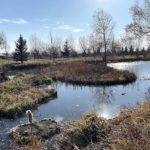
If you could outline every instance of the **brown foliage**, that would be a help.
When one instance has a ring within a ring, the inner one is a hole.
[[[68,62],[66,63],[65,63],[54,65],[45,70],[44,74],[48,74],[54,78],[52,79],[54,79],[71,83],[76,84],[96,85],[101,85],[105,84],[108,85],[113,84],[126,83],[131,82],[136,80],[136,77],[134,73],[131,73],[127,71],[119,71],[117,70],[100,63],[93,64],[89,63],[79,62]]]

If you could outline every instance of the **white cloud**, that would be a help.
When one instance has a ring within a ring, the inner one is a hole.
[[[84,30],[83,29],[75,28],[73,29],[72,30],[72,31],[78,33],[79,32],[83,32]]]
[[[18,19],[0,19],[0,24],[6,24],[4,23],[11,24],[15,24],[20,25],[27,24],[29,22],[27,20],[20,18]]]
[[[58,30],[64,30],[77,33],[79,32],[83,32],[84,30],[80,28],[77,28],[73,26],[69,25],[60,25],[56,27],[53,29]]]

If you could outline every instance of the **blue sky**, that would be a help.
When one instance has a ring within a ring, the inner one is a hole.
[[[93,14],[96,9],[101,8],[107,12],[111,14],[116,24],[115,32],[118,37],[123,31],[125,25],[131,21],[131,16],[129,12],[129,8],[134,4],[135,0],[0,0],[1,5],[0,6],[0,32],[4,32],[7,36],[9,42],[14,42],[18,37],[20,33],[27,39],[33,34],[35,34],[45,41],[48,37],[48,33],[51,32],[55,35],[65,38],[71,35],[76,38],[84,35],[88,35],[92,31],[90,25],[89,26]]]

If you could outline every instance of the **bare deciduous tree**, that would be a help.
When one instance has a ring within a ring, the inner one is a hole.
[[[0,47],[3,48],[4,43],[5,45],[6,38],[5,34],[2,32],[0,34]]]
[[[105,64],[106,62],[106,55],[108,46],[110,42],[110,37],[112,36],[113,30],[115,25],[112,19],[111,15],[110,15],[102,10],[98,9],[94,14],[93,16],[93,20],[92,24],[93,30],[96,36],[100,38],[98,39],[103,39],[104,52],[103,61]]]
[[[90,34],[89,39],[89,48],[93,53],[94,54],[100,54],[101,52],[102,46],[103,48],[103,43],[102,39],[101,39],[93,34]]]
[[[9,45],[8,44],[6,35],[2,32],[0,34],[0,46],[1,52],[3,52],[7,57],[8,55]]]
[[[68,54],[72,57],[75,57],[77,55],[76,46],[76,42],[73,36],[71,35],[67,38],[69,49],[69,53],[71,54]]]
[[[90,34],[88,38],[88,44],[89,42],[88,46],[89,44],[88,49],[88,54],[95,53],[96,53],[97,49],[97,44],[96,37],[92,34]]]
[[[70,36],[68,36],[67,40],[69,44],[70,50],[75,50],[75,40],[71,34]]]
[[[144,36],[147,35],[145,36],[150,36],[150,0],[144,0],[144,6],[139,6],[139,4],[137,3],[133,4],[135,5],[130,8],[130,9],[132,17],[132,22],[128,25],[126,27],[126,33],[127,31],[130,35],[131,36],[135,38]]]
[[[42,47],[41,49],[42,45],[42,41],[35,35],[31,35],[30,39],[29,40],[30,49],[31,53],[32,54],[34,58],[41,58],[41,53]]]
[[[79,40],[79,45],[81,49],[83,55],[86,55],[88,50],[89,45],[88,42],[87,38],[84,36],[82,37],[80,37]]]
[[[62,42],[61,38],[57,37],[54,37],[50,31],[49,36],[49,41],[48,46],[49,44],[48,52],[50,56],[50,57],[54,58],[59,57],[61,52],[62,46]]]

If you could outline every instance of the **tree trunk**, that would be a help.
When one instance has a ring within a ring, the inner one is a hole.
[[[107,46],[105,34],[104,35],[104,51],[103,62],[106,66],[107,62],[106,55],[107,50]]]

